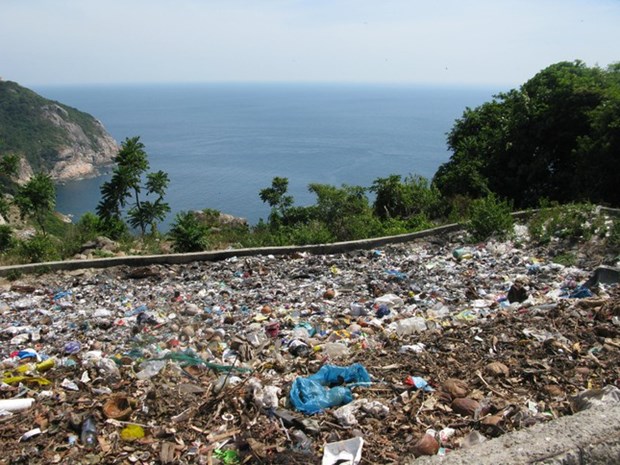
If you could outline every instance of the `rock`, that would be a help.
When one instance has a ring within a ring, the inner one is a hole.
[[[475,414],[476,410],[480,409],[480,404],[476,400],[469,398],[457,398],[452,402],[451,407],[455,412],[465,416],[474,416]]]
[[[509,368],[501,362],[493,362],[488,364],[485,368],[485,372],[491,376],[495,377],[504,376],[504,377],[509,375]]]
[[[465,397],[469,392],[468,384],[461,380],[450,378],[445,381],[443,385],[443,390],[448,393],[451,397],[453,399]]]
[[[439,444],[437,440],[432,436],[426,433],[414,446],[413,450],[415,457],[425,456],[429,456],[436,455],[439,449]]]

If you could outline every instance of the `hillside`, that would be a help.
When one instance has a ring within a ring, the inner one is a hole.
[[[47,172],[57,181],[93,176],[98,174],[98,168],[111,163],[118,149],[116,142],[106,131],[102,124],[93,116],[58,102],[47,99],[28,89],[14,82],[0,80],[0,156],[11,152],[21,157],[20,178],[28,178],[31,173],[39,171]]]

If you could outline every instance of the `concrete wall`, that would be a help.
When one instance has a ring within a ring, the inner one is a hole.
[[[413,461],[412,465],[505,465],[528,464],[563,465],[585,465],[620,464],[620,404],[596,407],[570,416],[566,416],[550,422],[514,432],[485,442],[469,449],[462,449],[443,456],[421,457]]]
[[[0,267],[0,276],[5,276],[12,272],[27,273],[34,273],[43,271],[70,270],[89,268],[104,268],[123,265],[134,266],[144,266],[156,264],[182,264],[200,261],[216,261],[226,259],[234,256],[238,257],[260,255],[286,255],[298,252],[306,252],[314,254],[332,254],[363,249],[370,249],[383,246],[388,244],[408,242],[420,238],[439,235],[461,229],[463,225],[451,224],[427,230],[394,236],[318,245],[251,248],[177,254],[133,256],[105,258],[88,260],[71,260]]]
[[[393,236],[367,239],[354,241],[314,245],[234,249],[215,251],[178,254],[131,256],[95,259],[89,260],[71,260],[0,267],[0,276],[7,276],[11,271],[25,274],[61,270],[70,270],[90,268],[105,268],[123,265],[132,266],[146,266],[156,264],[183,264],[198,261],[214,261],[223,260],[234,256],[238,257],[260,255],[286,255],[298,252],[305,252],[315,254],[334,254],[355,250],[376,248],[389,244],[409,242],[416,239],[438,235],[459,230],[463,228],[462,224],[455,223],[426,230]],[[514,218],[524,219],[539,210],[518,211],[512,214]],[[604,207],[598,207],[604,212],[613,216],[620,216],[620,209],[612,209]]]

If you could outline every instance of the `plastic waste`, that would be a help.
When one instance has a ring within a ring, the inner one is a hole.
[[[341,367],[330,365],[325,365],[316,373],[308,377],[298,377],[293,382],[289,397],[292,405],[299,411],[306,414],[313,414],[321,411],[326,408],[347,404],[353,400],[352,394],[349,387],[342,386],[343,383],[353,383],[365,385],[370,384],[370,376],[364,367],[360,364],[354,364],[348,367]]]
[[[412,317],[393,322],[387,327],[391,330],[395,332],[400,336],[404,336],[427,330],[427,325],[425,319],[421,317]]]
[[[376,311],[376,317],[378,318],[382,318],[386,316],[390,315],[391,311],[389,307],[384,304],[380,304]]]
[[[14,399],[6,399],[0,400],[0,411],[5,411],[12,412],[29,409],[32,405],[36,399],[30,398],[16,398]]]
[[[421,343],[415,343],[417,344],[408,345],[404,345],[399,349],[399,353],[423,353],[425,350],[425,344]]]
[[[583,286],[579,286],[571,292],[569,294],[569,298],[581,299],[584,298],[592,297],[593,293],[587,287]]]
[[[66,343],[64,348],[64,352],[71,355],[71,354],[75,354],[81,350],[81,344],[77,341],[71,341]]]
[[[350,304],[350,314],[353,316],[363,316],[367,314],[367,312],[365,308],[362,304],[355,302],[354,302]]]
[[[279,401],[278,397],[281,393],[281,388],[274,386],[267,386],[263,387],[259,381],[255,379],[251,379],[248,383],[248,386],[252,394],[255,404],[260,407],[266,409],[274,409],[278,407]]]
[[[311,353],[311,349],[308,345],[301,341],[297,340],[292,340],[289,344],[289,351],[292,355],[297,356],[306,356]]]
[[[275,338],[279,335],[280,330],[280,326],[279,322],[274,322],[267,324],[265,327],[265,331],[268,337]]]
[[[294,430],[291,434],[295,441],[295,449],[296,449],[302,452],[309,452],[311,449],[313,444],[312,439],[307,436],[303,431],[299,430]]]
[[[21,442],[26,441],[37,435],[41,434],[42,432],[40,428],[35,428],[33,429],[28,431],[21,436],[20,440]]]
[[[434,390],[428,383],[427,381],[420,377],[414,376],[407,376],[405,380],[405,384],[413,386],[417,389],[422,390],[426,392],[433,392]]]
[[[370,401],[366,399],[358,399],[333,411],[333,415],[338,421],[341,426],[346,427],[355,426],[358,422],[355,416],[360,410],[369,415],[380,418],[386,417],[389,413],[389,409],[390,408],[378,401]]]
[[[166,360],[152,360],[144,362],[139,366],[143,369],[137,373],[136,372],[136,377],[141,380],[150,379],[156,375],[164,368],[166,364]]]
[[[329,342],[320,346],[323,352],[331,358],[336,358],[348,355],[349,351],[348,347],[344,344],[335,342]]]
[[[228,374],[226,375],[221,375],[216,382],[214,386],[214,392],[217,393],[219,392],[227,386],[231,385],[235,385],[239,384],[242,380],[237,376],[232,376]]]
[[[138,425],[132,424],[125,427],[121,432],[121,439],[128,441],[132,441],[143,438],[145,434],[144,428]]]
[[[604,405],[612,405],[620,402],[620,389],[612,385],[607,385],[601,389],[592,389],[583,391],[570,398],[574,411],[579,411],[586,410],[593,407]]]
[[[471,259],[473,256],[471,249],[466,247],[461,247],[463,248],[458,248],[454,250],[452,254],[454,258],[458,260]]]
[[[382,305],[386,305],[390,309],[398,308],[404,305],[404,300],[401,298],[393,294],[385,294],[375,299],[374,303],[378,306]]]
[[[238,453],[233,450],[225,450],[216,449],[212,454],[221,461],[225,465],[234,465],[240,463]]]
[[[324,453],[321,464],[326,465],[346,464],[355,465],[360,463],[362,456],[362,450],[364,442],[363,438],[359,437],[355,437],[347,440],[326,444],[324,447]]]
[[[293,332],[293,336],[298,337],[312,337],[316,334],[316,330],[313,325],[307,322],[301,322],[294,327]]]
[[[90,449],[94,449],[97,444],[97,433],[96,422],[93,416],[87,416],[82,423],[80,439],[85,448]]]

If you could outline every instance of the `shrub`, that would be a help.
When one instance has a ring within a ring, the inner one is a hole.
[[[555,263],[560,264],[566,266],[572,266],[576,265],[577,261],[577,257],[572,253],[563,253],[555,256],[552,260]]]
[[[208,231],[208,227],[201,223],[192,212],[180,212],[176,217],[170,231],[169,235],[173,242],[173,249],[177,252],[183,253],[201,251],[207,249],[209,245],[207,238]]]
[[[12,248],[14,241],[12,229],[9,225],[0,225],[0,253],[7,251]]]
[[[611,225],[609,230],[608,243],[612,248],[616,249],[620,249],[620,219],[614,219]]]
[[[511,207],[508,202],[500,200],[492,193],[487,196],[473,201],[470,206],[469,213],[469,220],[467,224],[467,230],[475,241],[482,241],[487,239],[492,236],[503,238],[507,236],[512,229],[513,225],[513,219],[511,215]]]
[[[591,204],[570,204],[562,206],[555,205],[547,208],[543,208],[529,219],[528,228],[532,239],[542,244],[548,243],[553,238],[558,238],[574,242],[582,240],[589,240],[594,234],[604,236],[606,230],[605,221],[602,215],[595,213],[594,208]]]
[[[60,255],[55,244],[54,244],[50,238],[41,234],[37,234],[29,240],[20,242],[19,247],[19,253],[21,257],[29,263],[36,263],[56,260],[60,259]]]
[[[86,212],[80,219],[77,223],[76,226],[81,241],[85,241],[92,240],[100,234],[102,227],[102,222],[98,216],[91,212]]]

